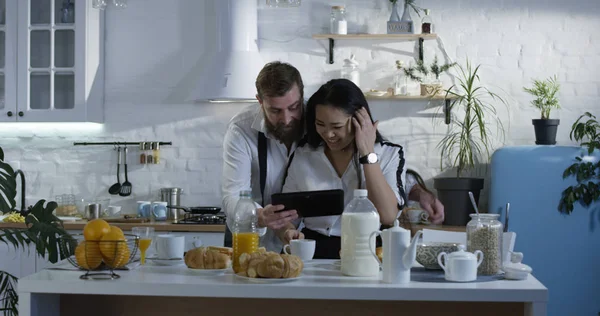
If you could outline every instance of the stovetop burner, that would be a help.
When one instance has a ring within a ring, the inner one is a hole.
[[[194,214],[186,213],[183,219],[178,221],[177,224],[192,224],[215,225],[222,225],[226,223],[226,217],[225,213],[221,212],[216,214]]]

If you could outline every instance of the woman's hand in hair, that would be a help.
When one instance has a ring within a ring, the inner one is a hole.
[[[368,113],[364,107],[356,112],[352,120],[354,126],[355,134],[355,141],[358,152],[360,157],[364,156],[370,153],[374,152],[374,146],[376,138],[377,127],[379,122],[377,121],[373,123]]]

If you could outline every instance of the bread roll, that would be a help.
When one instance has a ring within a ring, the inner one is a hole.
[[[187,252],[184,258],[185,263],[189,268],[196,269],[223,269],[227,268],[231,266],[231,259],[228,255],[215,250],[211,250],[207,248],[203,247],[199,247],[191,250]]]
[[[233,256],[233,249],[230,247],[224,247],[208,246],[207,249],[210,250],[225,254],[226,255],[228,255],[231,259]]]

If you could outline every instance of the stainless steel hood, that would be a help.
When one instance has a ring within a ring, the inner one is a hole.
[[[257,40],[257,0],[215,0],[217,28],[217,44],[215,49],[205,55],[204,61],[205,65],[199,79],[195,84],[190,99],[195,102],[255,102],[256,91],[255,86],[255,80],[264,63],[258,51]]]

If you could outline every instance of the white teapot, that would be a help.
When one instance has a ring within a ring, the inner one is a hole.
[[[383,270],[382,277],[383,282],[388,283],[404,284],[410,282],[410,271],[416,257],[416,247],[418,238],[422,235],[422,231],[417,231],[411,241],[411,232],[399,226],[399,222],[396,218],[392,227],[381,231],[375,231],[371,233],[369,240],[370,249],[372,254],[381,265]],[[383,263],[379,260],[373,247],[375,243],[374,239],[377,235],[381,235],[383,252]]]
[[[483,254],[479,249],[472,253],[465,251],[466,247],[463,245],[458,245],[458,251],[448,254],[444,252],[440,253],[437,258],[439,264],[445,272],[445,278],[447,281],[460,282],[466,282],[475,281],[477,278],[477,270],[483,259]],[[442,258],[444,259],[442,263]]]

